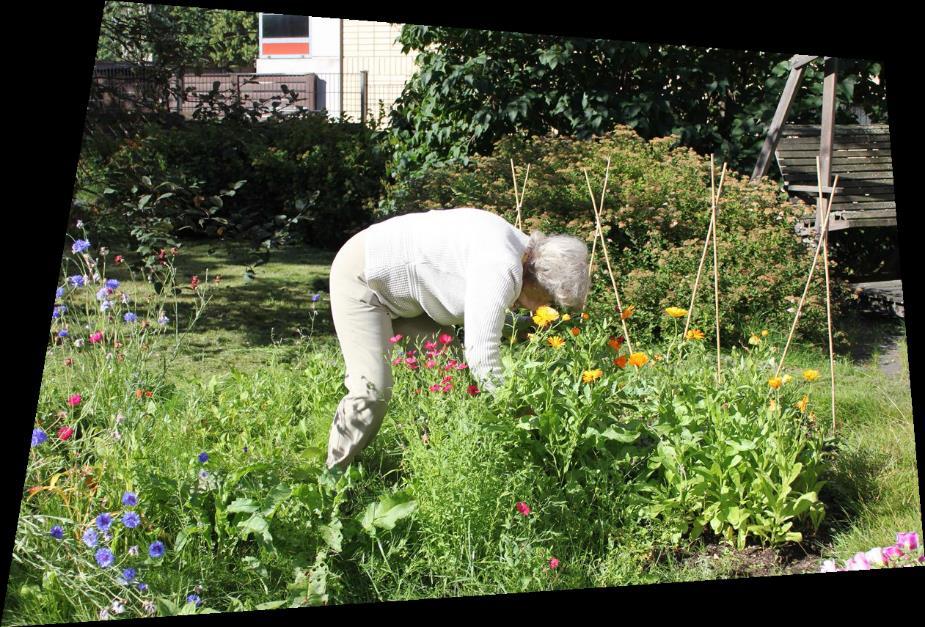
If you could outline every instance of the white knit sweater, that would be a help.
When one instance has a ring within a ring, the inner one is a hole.
[[[401,215],[371,226],[367,231],[365,272],[368,285],[386,307],[393,318],[426,315],[442,325],[463,324],[465,329],[465,351],[467,363],[484,390],[491,390],[501,381],[500,342],[505,320],[505,310],[512,307],[522,289],[522,261],[529,237],[495,214],[474,208],[456,208]]]

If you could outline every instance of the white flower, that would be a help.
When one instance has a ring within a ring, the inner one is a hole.
[[[884,556],[880,547],[875,547],[866,552],[865,555],[871,566],[880,567],[884,566],[886,564],[886,560]]]
[[[128,550],[129,555],[133,556],[137,556],[139,552],[139,549],[137,545],[131,546]]]
[[[119,598],[113,601],[111,608],[114,614],[122,614],[125,610],[124,605],[120,602]]]
[[[154,602],[150,600],[145,600],[143,603],[143,607],[144,611],[148,614],[154,614],[156,611],[156,606]]]
[[[824,561],[820,572],[824,573],[837,572],[837,569],[835,561],[831,559]]]
[[[108,620],[109,618],[109,612],[107,608],[102,608],[99,613],[99,616],[100,620]]]
[[[125,419],[125,418],[121,413],[118,413],[115,419],[115,420],[117,424],[121,424]]]

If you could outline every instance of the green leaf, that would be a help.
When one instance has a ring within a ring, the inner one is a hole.
[[[320,531],[322,538],[332,551],[339,554],[342,550],[343,535],[342,530],[342,522],[338,519],[336,519],[329,524],[320,527]]]
[[[244,540],[253,533],[261,543],[268,544],[272,543],[272,536],[269,531],[269,524],[265,518],[258,513],[254,513],[251,517],[246,520],[241,522],[237,525]]]
[[[401,492],[391,495],[384,495],[380,498],[378,503],[371,503],[366,509],[361,524],[367,532],[373,534],[375,527],[391,530],[398,521],[409,516],[415,511],[417,504],[407,493]]]
[[[279,600],[275,601],[270,601],[259,604],[255,606],[255,610],[270,610],[279,608],[285,605],[288,602],[285,600]]]
[[[257,502],[249,498],[238,498],[226,507],[226,512],[233,513],[255,513],[259,508]]]

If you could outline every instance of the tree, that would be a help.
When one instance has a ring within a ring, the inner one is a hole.
[[[435,164],[466,160],[470,154],[488,154],[498,138],[510,134],[540,135],[551,132],[583,138],[608,132],[618,124],[629,125],[645,138],[676,134],[684,144],[702,153],[713,152],[736,168],[751,169],[787,78],[789,55],[784,54],[489,31],[405,25],[399,39],[405,53],[416,50],[418,70],[406,85],[392,113],[391,141],[396,151],[390,172],[397,178],[419,174]],[[848,61],[842,64],[838,93],[838,120],[842,123],[857,123],[847,105],[861,105],[875,122],[886,119],[885,87],[879,82],[880,65],[864,61]],[[789,121],[817,123],[821,104],[822,69],[815,64],[807,69],[800,95],[791,109]]]

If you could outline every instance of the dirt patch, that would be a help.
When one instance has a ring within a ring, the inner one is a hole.
[[[701,550],[682,559],[687,566],[703,568],[711,572],[718,578],[736,578],[801,574],[818,572],[822,561],[819,555],[808,553],[799,546],[785,547],[779,550],[754,546],[738,549],[726,545],[712,544],[706,546]]]

